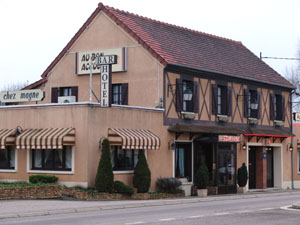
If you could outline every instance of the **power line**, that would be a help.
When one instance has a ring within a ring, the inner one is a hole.
[[[289,58],[275,57],[267,57],[263,56],[265,57],[262,56],[262,52],[260,52],[260,59],[272,59],[287,60],[299,60],[300,62],[300,58]]]

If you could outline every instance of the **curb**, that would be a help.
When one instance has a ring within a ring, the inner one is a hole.
[[[50,210],[30,212],[26,212],[10,214],[6,214],[0,215],[0,219],[17,218],[27,217],[42,216],[61,214],[79,213],[86,212],[90,212],[106,210],[124,209],[131,208],[135,208],[155,206],[171,205],[192,203],[217,201],[228,200],[247,199],[263,197],[280,196],[298,194],[300,193],[299,191],[295,191],[291,192],[269,193],[244,194],[225,196],[215,196],[204,198],[190,197],[179,199],[157,200],[153,200],[150,202],[145,202],[143,203],[137,202],[126,204],[122,204],[106,206],[87,207],[81,208],[66,209],[54,210]],[[300,203],[295,203],[295,207],[300,210]]]

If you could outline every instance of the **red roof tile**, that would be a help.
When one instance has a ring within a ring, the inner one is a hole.
[[[267,83],[293,88],[295,87],[256,56],[249,50],[239,42],[224,38],[161,22],[109,7],[99,3],[98,7],[79,30],[67,45],[49,66],[42,75],[42,78],[46,78],[48,74],[56,64],[70,48],[85,29],[101,10],[106,14],[134,38],[165,66],[172,64],[194,68],[200,70],[209,71],[238,77],[246,79],[252,79]],[[29,88],[33,88],[33,84]]]

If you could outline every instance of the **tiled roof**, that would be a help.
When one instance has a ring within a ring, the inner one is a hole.
[[[67,45],[49,66],[42,75],[42,79],[37,84],[45,81],[48,74],[56,64],[70,48],[85,29],[101,10],[105,13],[121,27],[126,31],[134,38],[165,66],[169,64],[173,64],[186,67],[191,67],[199,70],[208,71],[229,75],[246,79],[256,80],[262,82],[292,88],[295,87],[256,56],[249,50],[239,42],[224,38],[219,37],[177,26],[168,24],[109,7],[99,3],[98,7],[79,30]],[[33,88],[34,85],[27,86]]]

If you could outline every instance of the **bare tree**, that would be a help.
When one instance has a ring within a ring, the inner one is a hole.
[[[298,60],[296,66],[292,68],[287,68],[285,74],[286,79],[292,83],[296,88],[292,95],[293,99],[292,102],[293,111],[296,112],[300,112],[300,60]],[[300,39],[299,42],[297,52],[297,58],[300,58]]]
[[[5,85],[1,85],[3,86],[0,88],[0,91],[13,91],[20,90],[26,86],[28,85],[28,80],[27,82],[23,82],[13,83]]]

